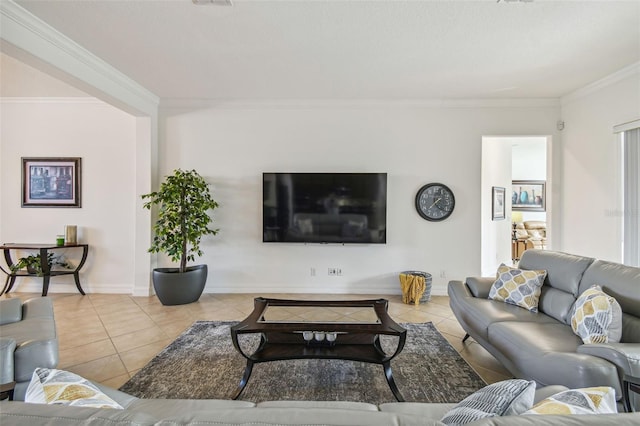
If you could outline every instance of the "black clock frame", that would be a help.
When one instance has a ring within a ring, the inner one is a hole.
[[[455,208],[455,197],[453,191],[446,185],[441,183],[433,182],[423,186],[417,191],[415,199],[415,204],[416,210],[421,217],[426,220],[430,221],[437,222],[445,220],[450,217],[453,212]],[[421,195],[429,188],[435,186],[441,187],[450,194],[452,202],[451,210],[446,213],[443,217],[435,218],[428,216],[426,212],[421,209],[420,202]]]

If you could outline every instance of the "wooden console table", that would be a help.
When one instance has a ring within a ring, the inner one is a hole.
[[[24,276],[41,276],[37,274],[22,270],[12,272],[11,267],[15,264],[11,256],[11,250],[31,250],[39,252],[43,282],[42,296],[47,296],[51,276],[73,275],[75,280],[76,287],[81,294],[85,295],[80,283],[79,276],[79,272],[84,265],[86,261],[88,253],[88,244],[68,244],[61,246],[46,244],[30,244],[8,243],[0,246],[3,251],[8,270],[5,270],[0,264],[0,268],[7,276],[4,287],[0,293],[0,295],[7,293],[12,289],[17,277]],[[49,250],[65,249],[70,248],[82,248],[82,259],[74,270],[51,270],[48,261],[48,254]]]

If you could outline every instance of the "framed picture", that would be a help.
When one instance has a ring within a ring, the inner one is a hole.
[[[81,207],[81,158],[77,157],[57,158],[47,158],[43,157],[31,158],[22,157],[22,207]]]
[[[525,180],[514,180],[512,183],[512,210],[517,211],[546,211],[546,200],[545,181]]]
[[[492,187],[492,220],[501,220],[505,219],[505,192],[506,192],[504,187]]]

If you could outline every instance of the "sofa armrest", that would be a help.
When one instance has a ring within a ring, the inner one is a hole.
[[[488,298],[492,284],[497,280],[493,277],[467,277],[466,284],[473,296],[477,298]]]
[[[15,377],[14,372],[14,354],[16,346],[16,340],[9,337],[0,337],[0,384],[4,384],[14,382]]]
[[[38,297],[40,298],[35,298],[25,301],[22,307],[22,311],[23,319],[34,318],[40,317],[41,318],[53,318],[54,316],[53,306],[52,299],[48,297]]]
[[[97,388],[124,408],[126,408],[133,402],[140,399],[136,397],[99,383],[92,381],[90,382],[97,387]]]
[[[609,343],[607,344],[585,344],[578,347],[577,352],[594,356],[605,359],[615,365],[627,375],[636,376],[640,376],[640,343]]]
[[[22,319],[22,301],[18,298],[12,298],[0,300],[0,325],[18,322]]]

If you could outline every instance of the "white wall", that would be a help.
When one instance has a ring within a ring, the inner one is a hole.
[[[482,259],[481,276],[488,276],[494,275],[500,263],[511,264],[511,235],[510,204],[508,200],[510,196],[512,170],[511,169],[511,138],[483,137],[482,142],[482,156],[483,160],[482,173],[482,196],[481,200],[482,206],[481,217]],[[492,220],[493,210],[493,198],[492,187],[500,187],[505,189],[505,219]]]
[[[0,216],[2,220],[0,231],[0,242],[53,243],[56,235],[63,233],[65,224],[76,224],[79,228],[79,241],[91,244],[88,260],[81,274],[82,286],[89,292],[131,293],[134,280],[134,248],[136,195],[135,190],[136,159],[135,155],[136,129],[136,118],[93,98],[79,99],[27,98],[13,99],[5,98],[1,100],[0,161]],[[82,208],[21,208],[21,157],[64,157],[82,157]],[[54,292],[76,292],[71,275],[52,278],[50,290]],[[18,291],[42,291],[41,279],[24,278],[17,281]],[[67,254],[72,257],[78,252],[68,248]]]
[[[515,138],[512,142],[512,180],[536,180],[547,181],[547,139],[543,137],[528,137],[526,138]],[[546,221],[547,217],[546,212],[516,211],[513,216],[518,218],[518,221],[526,221],[531,220]],[[546,192],[548,198],[551,194],[551,187],[547,185]],[[513,195],[510,192],[509,199]]]
[[[562,221],[554,231],[562,234],[563,250],[618,262],[622,262],[621,231],[620,163],[613,126],[640,118],[640,66],[632,67],[567,97],[562,99],[562,117],[566,125],[562,135],[563,145],[563,171],[560,203],[563,212]]]
[[[159,157],[160,175],[166,175],[176,168],[195,168],[213,184],[214,197],[222,204],[214,215],[221,234],[204,241],[205,256],[199,262],[209,264],[210,275],[205,292],[346,292],[375,293],[399,292],[397,273],[406,269],[424,270],[434,275],[434,294],[445,294],[447,280],[480,274],[481,142],[483,134],[554,134],[559,112],[557,104],[519,107],[512,101],[503,105],[458,107],[379,104],[348,105],[340,102],[292,105],[259,104],[161,110]],[[262,244],[261,173],[266,171],[368,171],[388,173],[388,236],[386,246]],[[456,207],[452,216],[444,222],[434,223],[422,220],[414,210],[414,195],[422,185],[435,181],[447,184],[455,193]],[[327,267],[341,267],[343,277],[327,277]],[[316,277],[309,276],[311,266],[319,272]]]

